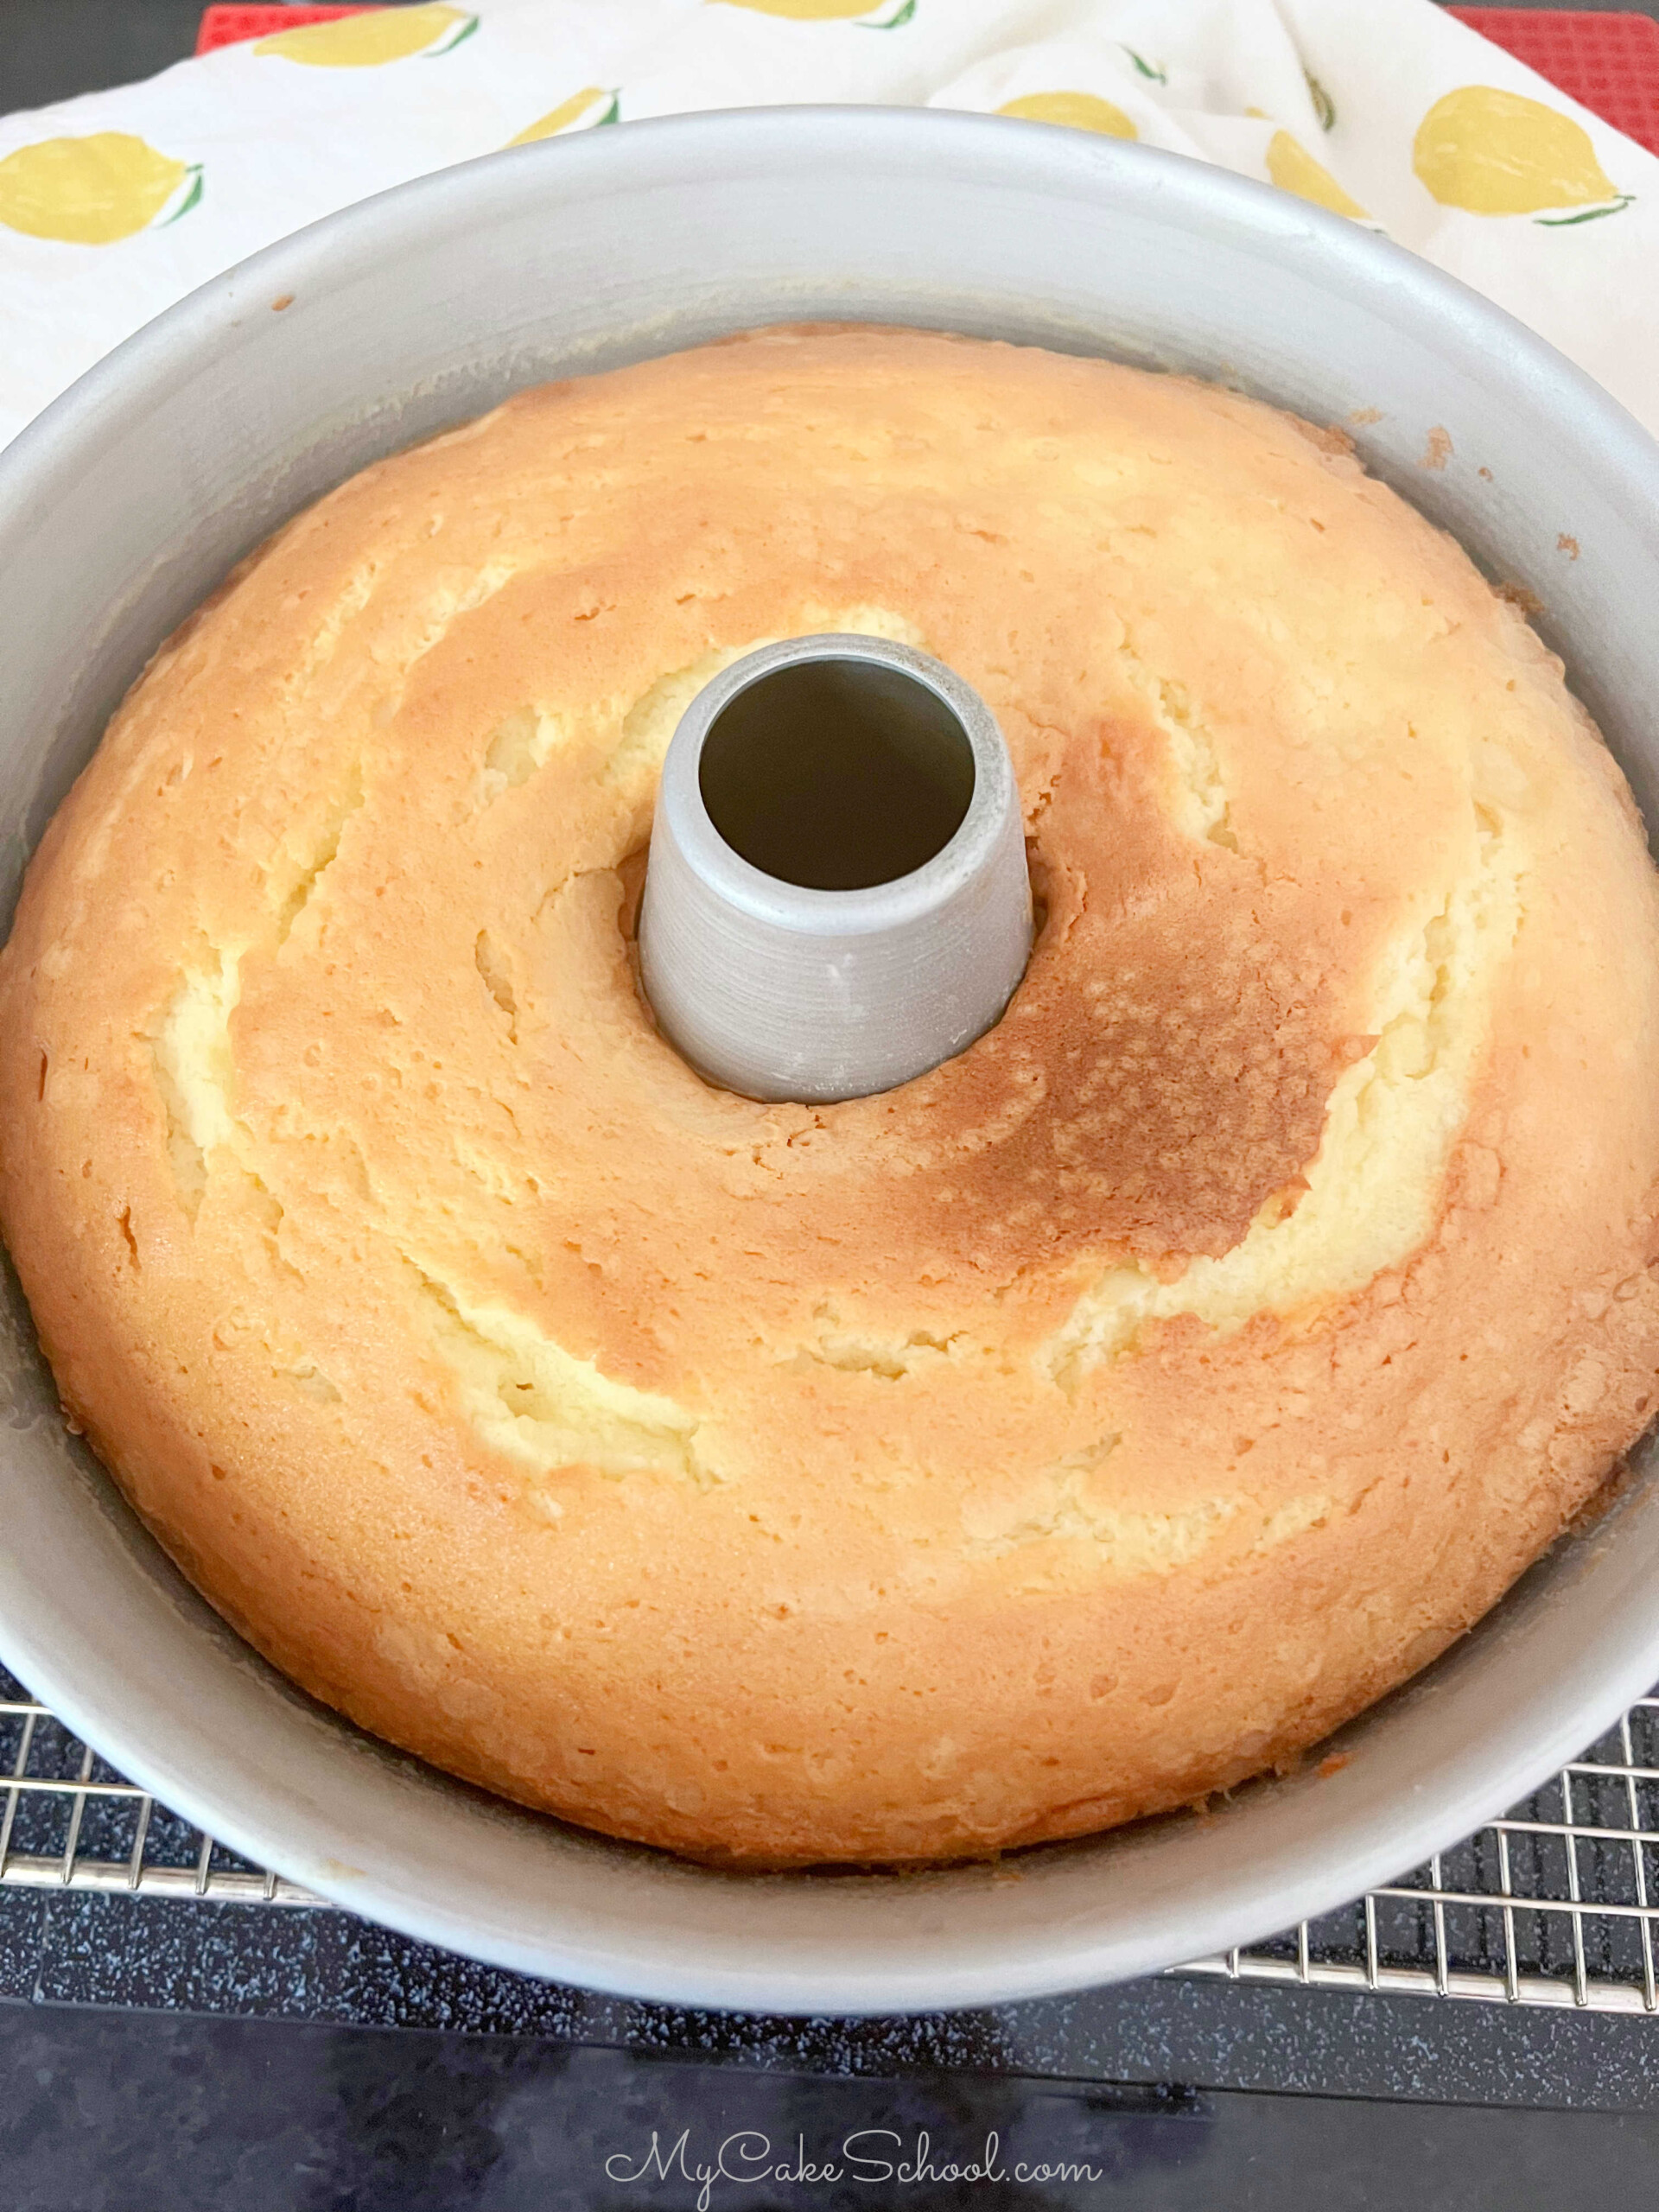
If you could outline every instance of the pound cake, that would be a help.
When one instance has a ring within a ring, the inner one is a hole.
[[[355,477],[278,533],[156,655],[40,845],[0,970],[0,1216],[68,1413],[190,1580],[275,1664],[364,1726],[493,1790],[613,1834],[740,1865],[938,1860],[1077,1834],[1192,1801],[1287,1761],[1440,1653],[1592,1500],[1649,1419],[1658,1365],[1659,899],[1630,791],[1545,646],[1458,547],[1362,469],[1343,439],[1227,391],[1098,361],[912,331],[783,329],[542,389]],[[1001,1022],[958,1058],[893,1092],[823,1108],[753,1103],[702,1081],[658,1033],[637,987],[632,936],[659,765],[680,712],[708,678],[762,641],[833,629],[907,640],[959,671],[996,714],[1020,784],[1039,928],[1029,969]]]

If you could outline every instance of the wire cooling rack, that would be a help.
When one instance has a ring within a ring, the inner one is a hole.
[[[1522,1805],[1402,1879],[1271,1941],[1176,1970],[1243,1980],[1659,2015],[1659,1692],[1633,1706],[1615,1728]],[[0,1676],[0,1885],[205,1899],[247,1907],[327,1909],[323,1900],[241,1858],[127,1782],[2,1670]]]

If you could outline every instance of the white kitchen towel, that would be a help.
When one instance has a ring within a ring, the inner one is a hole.
[[[297,226],[395,183],[523,141],[696,109],[824,101],[928,105],[1015,116],[1139,140],[1267,181],[1380,229],[1480,289],[1550,340],[1659,431],[1659,161],[1426,0],[485,0],[476,11],[442,1],[287,30],[184,62],[151,80],[0,118],[0,442],[10,436],[104,353],[204,279]]]

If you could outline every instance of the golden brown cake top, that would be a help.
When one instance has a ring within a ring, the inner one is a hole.
[[[1654,881],[1625,788],[1537,639],[1466,560],[1332,439],[1235,394],[1102,363],[918,332],[780,331],[523,394],[480,422],[365,471],[284,530],[159,654],[42,846],[0,975],[3,1219],[67,1393],[156,1525],[262,1647],[368,1723],[497,1785],[632,1834],[756,1856],[926,1854],[1081,1827],[1234,1778],[1385,1688],[1491,1599],[1634,1434],[1656,1346],[1645,1268],[1659,1142]],[[628,933],[659,764],[679,711],[708,677],[761,641],[826,628],[902,637],[957,669],[998,715],[1020,782],[1042,929],[1007,1017],[959,1058],[890,1095],[818,1109],[756,1104],[705,1085],[657,1034],[634,987]]]

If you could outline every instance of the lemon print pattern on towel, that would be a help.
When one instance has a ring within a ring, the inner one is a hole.
[[[1357,220],[1370,220],[1367,210],[1356,201],[1323,166],[1311,156],[1292,134],[1281,129],[1275,131],[1268,144],[1265,158],[1269,178],[1274,185],[1330,211]]]
[[[590,86],[575,93],[513,137],[506,143],[510,147],[532,143],[558,135],[581,124],[594,128],[620,120],[620,93]]]
[[[1484,216],[1530,215],[1547,223],[1577,223],[1618,212],[1630,200],[1602,171],[1592,139],[1579,124],[1542,103],[1489,86],[1466,86],[1445,95],[1425,116],[1414,142],[1413,167],[1418,178],[1439,204]],[[1586,210],[1551,216],[1544,211]]]
[[[734,7],[751,12],[797,22],[855,22],[877,15],[881,0],[709,0],[709,3]],[[912,20],[918,0],[900,0],[900,4],[883,20],[866,22],[864,28],[894,30]]]
[[[300,27],[257,40],[251,49],[257,56],[275,56],[311,67],[337,68],[370,67],[416,56],[428,58],[449,52],[478,28],[478,17],[464,10],[435,3],[399,8],[387,7],[324,23]]]
[[[105,132],[81,137],[55,137],[21,148],[0,161],[0,225],[35,238],[90,245],[109,245],[175,219],[196,204],[202,189],[202,167],[172,158],[130,133]]]
[[[1128,141],[1135,141],[1139,135],[1135,123],[1121,108],[1098,96],[1076,92],[1058,91],[1027,94],[1004,104],[996,112],[1002,116],[1079,129]]]

